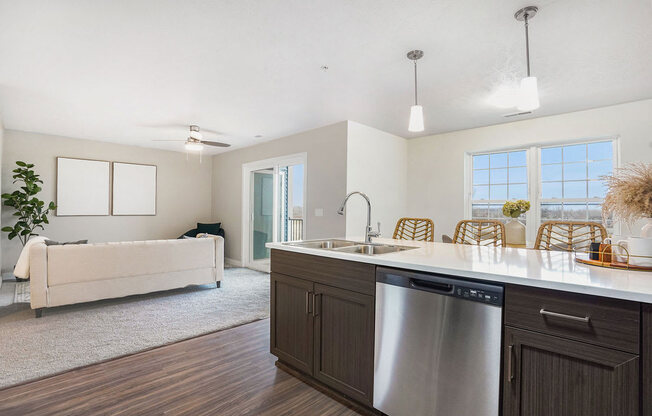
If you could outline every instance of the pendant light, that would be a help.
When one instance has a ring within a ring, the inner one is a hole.
[[[531,76],[530,63],[529,36],[529,20],[537,14],[538,8],[534,6],[528,6],[516,12],[514,16],[517,21],[523,21],[525,28],[526,51],[527,71],[527,76],[521,80],[519,98],[517,109],[521,111],[532,111],[540,107],[537,81],[537,77]]]
[[[411,107],[408,131],[413,132],[420,132],[424,131],[424,126],[423,109],[421,105],[418,105],[417,96],[417,60],[423,57],[423,51],[419,50],[414,50],[407,53],[407,57],[414,62],[414,86],[415,104]]]

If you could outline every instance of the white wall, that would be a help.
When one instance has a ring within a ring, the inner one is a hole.
[[[372,228],[377,229],[377,222],[381,222],[381,232],[383,237],[391,238],[397,219],[407,215],[407,172],[408,140],[355,122],[348,121],[347,151],[347,192],[360,191],[368,195],[372,204]],[[352,196],[347,204],[346,213],[346,238],[357,238],[363,236],[366,223],[367,209],[366,202],[360,196]]]
[[[56,157],[61,156],[158,165],[157,216],[56,217],[50,214],[50,223],[41,234],[55,240],[66,241],[88,239],[93,242],[176,238],[199,222],[208,222],[211,218],[211,188],[212,158],[205,158],[200,165],[197,156],[192,156],[187,161],[184,153],[167,151],[41,134],[6,130],[4,136],[4,151],[2,155],[2,192],[12,192],[16,186],[12,184],[11,171],[18,159],[34,164],[44,183],[39,198],[47,202],[55,200],[56,182]],[[17,239],[9,241],[3,232],[2,241],[2,271],[11,271],[22,247]],[[13,221],[12,212],[5,208],[2,212],[2,221],[5,226]]]
[[[434,219],[436,239],[440,240],[442,234],[452,235],[456,223],[464,217],[464,161],[466,152],[475,152],[538,144],[560,142],[571,140],[611,137],[620,137],[621,164],[637,161],[652,162],[652,99],[577,112],[436,135],[410,140],[408,144],[408,209],[410,216],[428,217]]]
[[[213,220],[221,222],[226,234],[225,245],[225,257],[237,262],[242,261],[241,247],[242,243],[242,165],[245,163],[299,153],[307,152],[306,231],[306,238],[341,237],[345,235],[345,218],[336,214],[338,206],[346,193],[347,186],[346,182],[347,168],[346,160],[347,132],[347,122],[345,121],[286,137],[213,156]],[[319,217],[315,216],[315,209],[323,209],[323,216]]]

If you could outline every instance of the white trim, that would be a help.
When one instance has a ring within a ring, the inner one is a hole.
[[[243,262],[239,259],[227,258],[225,257],[224,259],[225,265],[228,265],[232,267],[244,267]]]
[[[293,154],[245,163],[242,166],[242,208],[241,212],[242,220],[242,245],[241,247],[242,259],[241,263],[243,267],[269,272],[269,260],[259,261],[255,261],[251,260],[251,240],[250,236],[251,212],[249,205],[252,196],[251,181],[251,173],[255,171],[267,169],[272,169],[274,179],[273,183],[274,188],[273,195],[274,200],[273,207],[273,232],[272,241],[276,242],[278,238],[278,172],[279,166],[287,166],[304,164],[304,181],[303,204],[306,215],[304,215],[303,232],[305,237],[307,226],[307,179],[308,161],[307,152]]]

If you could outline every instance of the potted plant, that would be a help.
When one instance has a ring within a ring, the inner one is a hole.
[[[8,233],[8,239],[11,240],[17,237],[24,247],[31,236],[38,235],[35,231],[38,229],[44,230],[44,225],[49,223],[47,217],[48,213],[57,208],[53,201],[46,205],[44,201],[39,200],[36,196],[42,189],[40,185],[43,183],[38,174],[33,170],[34,164],[30,164],[20,161],[16,161],[17,168],[13,170],[13,183],[17,183],[20,185],[18,189],[11,193],[3,193],[1,196],[4,205],[15,209],[14,216],[17,217],[14,225],[10,226],[2,227],[2,231]]]
[[[646,163],[633,163],[623,168],[618,169],[611,175],[602,177],[608,188],[602,208],[603,219],[613,214],[614,219],[624,222],[628,226],[641,219],[646,219],[646,224],[641,228],[640,236],[644,238],[652,238],[652,164]]]
[[[526,245],[526,226],[516,219],[528,211],[530,208],[530,202],[525,200],[517,200],[515,201],[507,201],[503,206],[502,211],[504,216],[511,218],[505,225],[505,234],[506,232],[505,240],[507,244],[520,245]]]

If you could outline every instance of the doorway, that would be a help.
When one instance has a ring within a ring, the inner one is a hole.
[[[306,231],[306,153],[282,157],[243,164],[243,239],[242,243],[243,265],[249,268],[269,272],[270,251],[265,245],[270,242],[284,242],[304,239]]]

